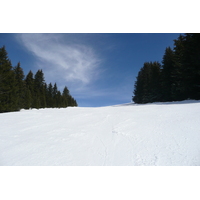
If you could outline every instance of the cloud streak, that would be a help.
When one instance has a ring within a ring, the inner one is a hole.
[[[79,44],[73,41],[73,43],[67,38],[67,34],[63,35],[64,34],[18,34],[17,37],[18,41],[28,50],[33,53],[33,54],[37,59],[38,67],[43,68],[47,81],[52,81],[61,83],[65,82],[80,87],[81,84],[82,87],[89,84],[97,78],[99,74],[99,68],[100,60],[91,47],[81,44]]]

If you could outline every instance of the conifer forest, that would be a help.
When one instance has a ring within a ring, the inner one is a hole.
[[[72,106],[77,106],[76,100],[71,96],[69,91],[66,85],[61,93],[58,89],[56,83],[52,85],[52,83],[47,84],[45,81],[44,74],[42,70],[38,70],[35,75],[30,71],[25,77],[23,70],[20,65],[20,61],[14,68],[12,65],[7,52],[5,46],[0,48],[0,113],[4,112],[19,111],[20,109],[24,109],[37,108],[35,109],[44,108],[58,108]]]
[[[179,101],[189,99],[200,100],[200,33],[187,33],[187,34],[181,35],[176,39],[174,41],[174,45],[173,49],[169,47],[166,48],[162,59],[162,63],[156,62],[145,62],[143,66],[140,70],[137,77],[135,82],[133,96],[132,100],[136,103],[166,102],[169,101]]]

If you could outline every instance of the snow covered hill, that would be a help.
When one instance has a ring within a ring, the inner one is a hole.
[[[13,165],[24,166],[50,166],[62,165],[69,166],[109,166],[125,166],[130,165],[134,166],[138,165],[177,166],[190,165],[188,166],[200,165],[200,101],[182,101],[184,102],[164,103],[156,103],[143,105],[129,104],[107,107],[91,108],[71,107],[64,109],[41,109],[23,110],[19,112],[6,113],[0,114],[0,165],[8,166]]]

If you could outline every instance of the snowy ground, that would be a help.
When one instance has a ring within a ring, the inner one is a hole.
[[[143,165],[148,166],[200,166],[200,101],[184,101],[173,103],[158,103],[142,105],[130,104],[106,107],[94,108],[84,108],[78,107],[62,109],[57,109],[23,110],[19,112],[6,113],[0,114],[0,165],[9,166],[13,165],[22,166],[55,166],[59,165],[70,166],[139,166]]]

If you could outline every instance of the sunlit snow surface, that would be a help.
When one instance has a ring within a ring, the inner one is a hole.
[[[156,103],[143,105],[131,104],[133,103],[108,107],[90,108],[72,107],[60,109],[23,110],[19,112],[5,113],[0,114],[0,165],[11,166],[9,165],[26,166],[54,166],[58,165],[71,166],[129,166],[139,166],[143,165],[148,166],[154,165],[161,166],[183,166],[187,165],[191,166],[200,165],[200,101],[182,101],[184,102],[162,103]]]

